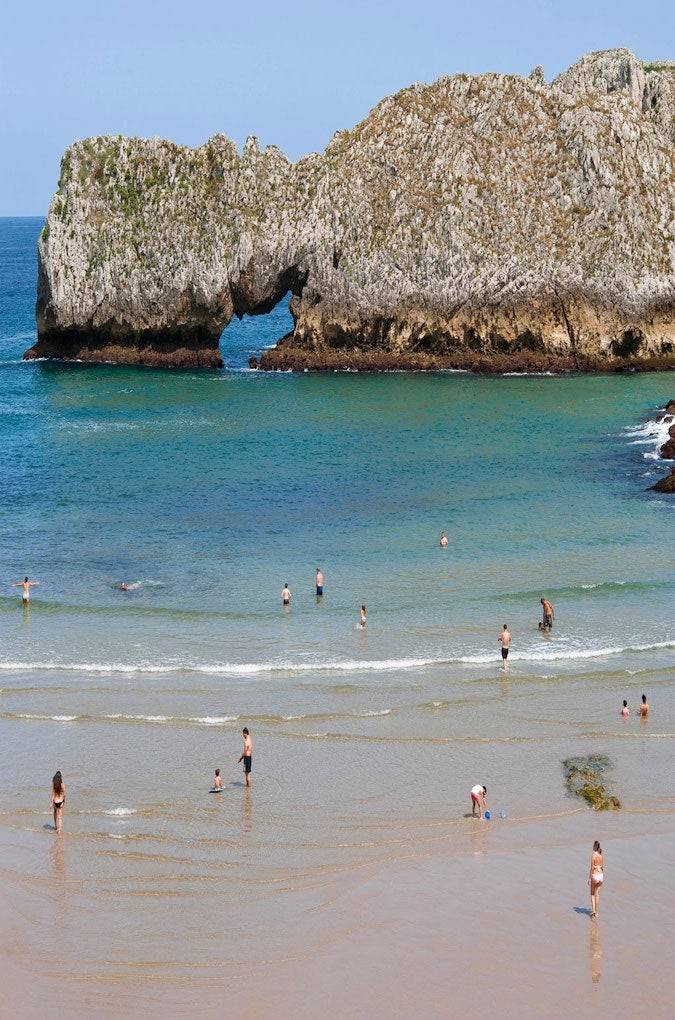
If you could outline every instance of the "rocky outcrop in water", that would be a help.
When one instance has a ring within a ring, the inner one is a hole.
[[[241,153],[221,134],[194,150],[160,140],[100,137],[74,143],[63,157],[60,180],[39,244],[38,343],[26,355],[160,365],[211,366],[220,364],[219,336],[233,315],[266,313],[290,290],[294,330],[260,360],[265,368],[451,368],[558,370],[675,364],[674,184],[675,64],[644,65],[625,49],[590,54],[548,85],[539,68],[528,78],[498,74],[445,76],[431,85],[414,85],[383,101],[354,129],[337,133],[323,154],[312,154],[293,164],[273,145],[263,151],[249,138]]]

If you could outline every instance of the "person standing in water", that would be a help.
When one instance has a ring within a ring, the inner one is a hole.
[[[323,596],[324,577],[321,570],[318,566],[316,569],[316,595],[318,599]]]
[[[598,912],[599,902],[599,892],[604,880],[604,864],[602,850],[599,841],[596,840],[593,845],[589,875],[588,884],[590,888],[591,906],[591,917],[596,917]]]
[[[472,817],[475,817],[476,807],[478,807],[478,815],[480,819],[486,810],[485,802],[487,791],[486,787],[480,784],[473,786],[471,791]]]
[[[286,582],[282,591],[282,602],[284,607],[288,607],[290,605],[291,597],[291,593],[287,583]]]
[[[540,602],[542,606],[542,610],[543,618],[539,628],[544,631],[550,631],[552,628],[554,617],[554,608],[551,602],[545,598],[541,598]]]
[[[448,548],[448,539],[445,533],[441,532],[439,543],[441,548]]]
[[[640,717],[642,719],[648,717],[649,711],[649,705],[645,694],[643,694],[641,699],[641,703],[639,711]]]
[[[245,727],[242,732],[244,741],[242,753],[239,760],[240,764],[243,760],[245,779],[246,788],[251,786],[252,756],[253,745],[248,728]]]
[[[54,776],[52,781],[51,804],[53,810],[54,826],[56,832],[60,834],[62,825],[62,813],[65,802],[65,785],[63,782],[61,771],[57,771]]]
[[[366,626],[367,614],[366,606],[362,604],[360,611],[359,618],[360,616],[359,622],[359,626],[362,630]]]
[[[504,624],[502,632],[498,639],[502,646],[501,651],[501,655],[503,663],[502,668],[506,673],[508,669],[507,661],[509,652],[511,637],[506,624]]]
[[[621,709],[620,714],[622,718],[627,719],[630,715],[630,711],[626,700],[623,700],[623,704]]]
[[[216,767],[214,775],[213,787],[212,788],[214,792],[222,792],[222,782],[220,774],[220,769]]]
[[[20,587],[23,589],[22,594],[22,600],[24,604],[28,603],[30,600],[30,591],[31,587],[40,585],[38,581],[29,581],[27,575],[22,582],[16,582],[12,585],[15,587]]]

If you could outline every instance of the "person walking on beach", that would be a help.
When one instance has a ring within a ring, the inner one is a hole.
[[[639,711],[640,718],[647,718],[649,713],[649,705],[645,694],[643,694],[641,699],[641,703]]]
[[[552,628],[554,617],[554,608],[551,602],[545,598],[541,598],[540,600],[542,607],[543,618],[539,628],[544,631],[550,631]]]
[[[486,809],[485,803],[487,791],[486,786],[479,784],[473,787],[471,791],[472,817],[475,817],[476,811],[477,806],[479,819],[483,815]]]
[[[591,906],[591,917],[596,917],[598,912],[599,902],[599,892],[604,880],[604,866],[602,850],[599,841],[596,840],[593,845],[589,875],[588,884],[590,888]]]
[[[287,583],[286,582],[282,591],[282,602],[284,607],[288,607],[290,605],[291,597],[291,593]]]
[[[316,569],[316,595],[318,599],[323,596],[324,577],[321,570],[318,566]]]
[[[28,603],[30,600],[30,591],[31,587],[40,585],[38,581],[29,581],[29,577],[25,576],[23,581],[14,583],[13,586],[22,588],[22,600],[24,604]]]
[[[51,804],[53,810],[54,828],[57,833],[61,833],[62,821],[62,813],[65,802],[65,785],[63,782],[61,771],[57,771],[54,776],[52,781]]]
[[[253,744],[250,736],[249,729],[245,727],[242,732],[244,741],[242,753],[239,760],[239,763],[243,762],[245,778],[245,783],[246,787],[251,787],[252,756]]]
[[[506,672],[508,669],[507,661],[509,652],[511,637],[506,624],[504,624],[502,632],[498,639],[502,646],[501,651],[501,655],[503,664],[501,668]]]
[[[622,718],[627,719],[630,715],[630,711],[626,700],[623,700],[623,704],[621,709],[620,714]]]
[[[359,616],[360,616],[359,622],[359,626],[362,630],[366,626],[367,614],[366,606],[363,604],[361,607]]]
[[[445,533],[441,532],[439,543],[441,548],[448,548],[448,539]]]

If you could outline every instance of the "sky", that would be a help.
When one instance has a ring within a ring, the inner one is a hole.
[[[338,3],[303,0],[181,0],[34,0],[22,3],[7,2],[0,40],[0,215],[44,215],[57,182],[61,154],[74,139],[103,134],[162,136],[193,147],[220,131],[241,145],[248,134],[257,134],[262,144],[275,143],[292,158],[324,148],[336,130],[352,127],[384,96],[416,81],[431,81],[443,74],[494,71],[525,74],[541,63],[548,81],[588,51],[627,45],[641,60],[675,59],[675,2],[663,0],[568,0],[564,2],[453,0],[342,0]]]

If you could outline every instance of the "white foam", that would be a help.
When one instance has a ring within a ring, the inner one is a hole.
[[[0,671],[65,671],[110,673],[167,674],[191,672],[220,675],[248,675],[284,673],[331,672],[378,672],[414,669],[429,666],[451,665],[455,663],[482,664],[497,661],[500,655],[498,651],[463,655],[375,660],[337,660],[313,662],[274,661],[257,663],[212,663],[208,664],[188,663],[180,664],[62,663],[50,661],[42,662],[0,662]],[[535,661],[604,657],[609,655],[675,648],[675,637],[664,641],[643,644],[579,648],[561,646],[549,652],[540,648],[512,648],[520,660]],[[162,722],[177,718],[163,715],[121,714],[104,715],[104,718]],[[35,718],[56,718],[62,721],[71,721],[71,717],[35,716]],[[210,717],[194,717],[193,721]]]
[[[189,721],[197,723],[200,725],[209,726],[218,726],[226,724],[226,723],[235,721],[240,717],[236,716],[193,717],[189,717]]]
[[[385,710],[379,710],[365,711],[357,714],[361,717],[370,717],[385,716],[391,713],[391,709],[387,709]]]
[[[631,437],[631,445],[649,445],[652,449],[644,453],[643,458],[651,460],[663,460],[660,454],[660,448],[670,438],[669,429],[675,421],[675,415],[666,415],[659,421],[651,420],[640,425],[623,429],[624,436]]]
[[[77,715],[55,715],[32,713],[16,713],[15,718],[31,719],[38,720],[46,720],[64,722],[73,722],[81,717]]]
[[[109,816],[127,816],[132,815],[137,813],[136,809],[124,808],[120,807],[103,811],[102,813]]]

